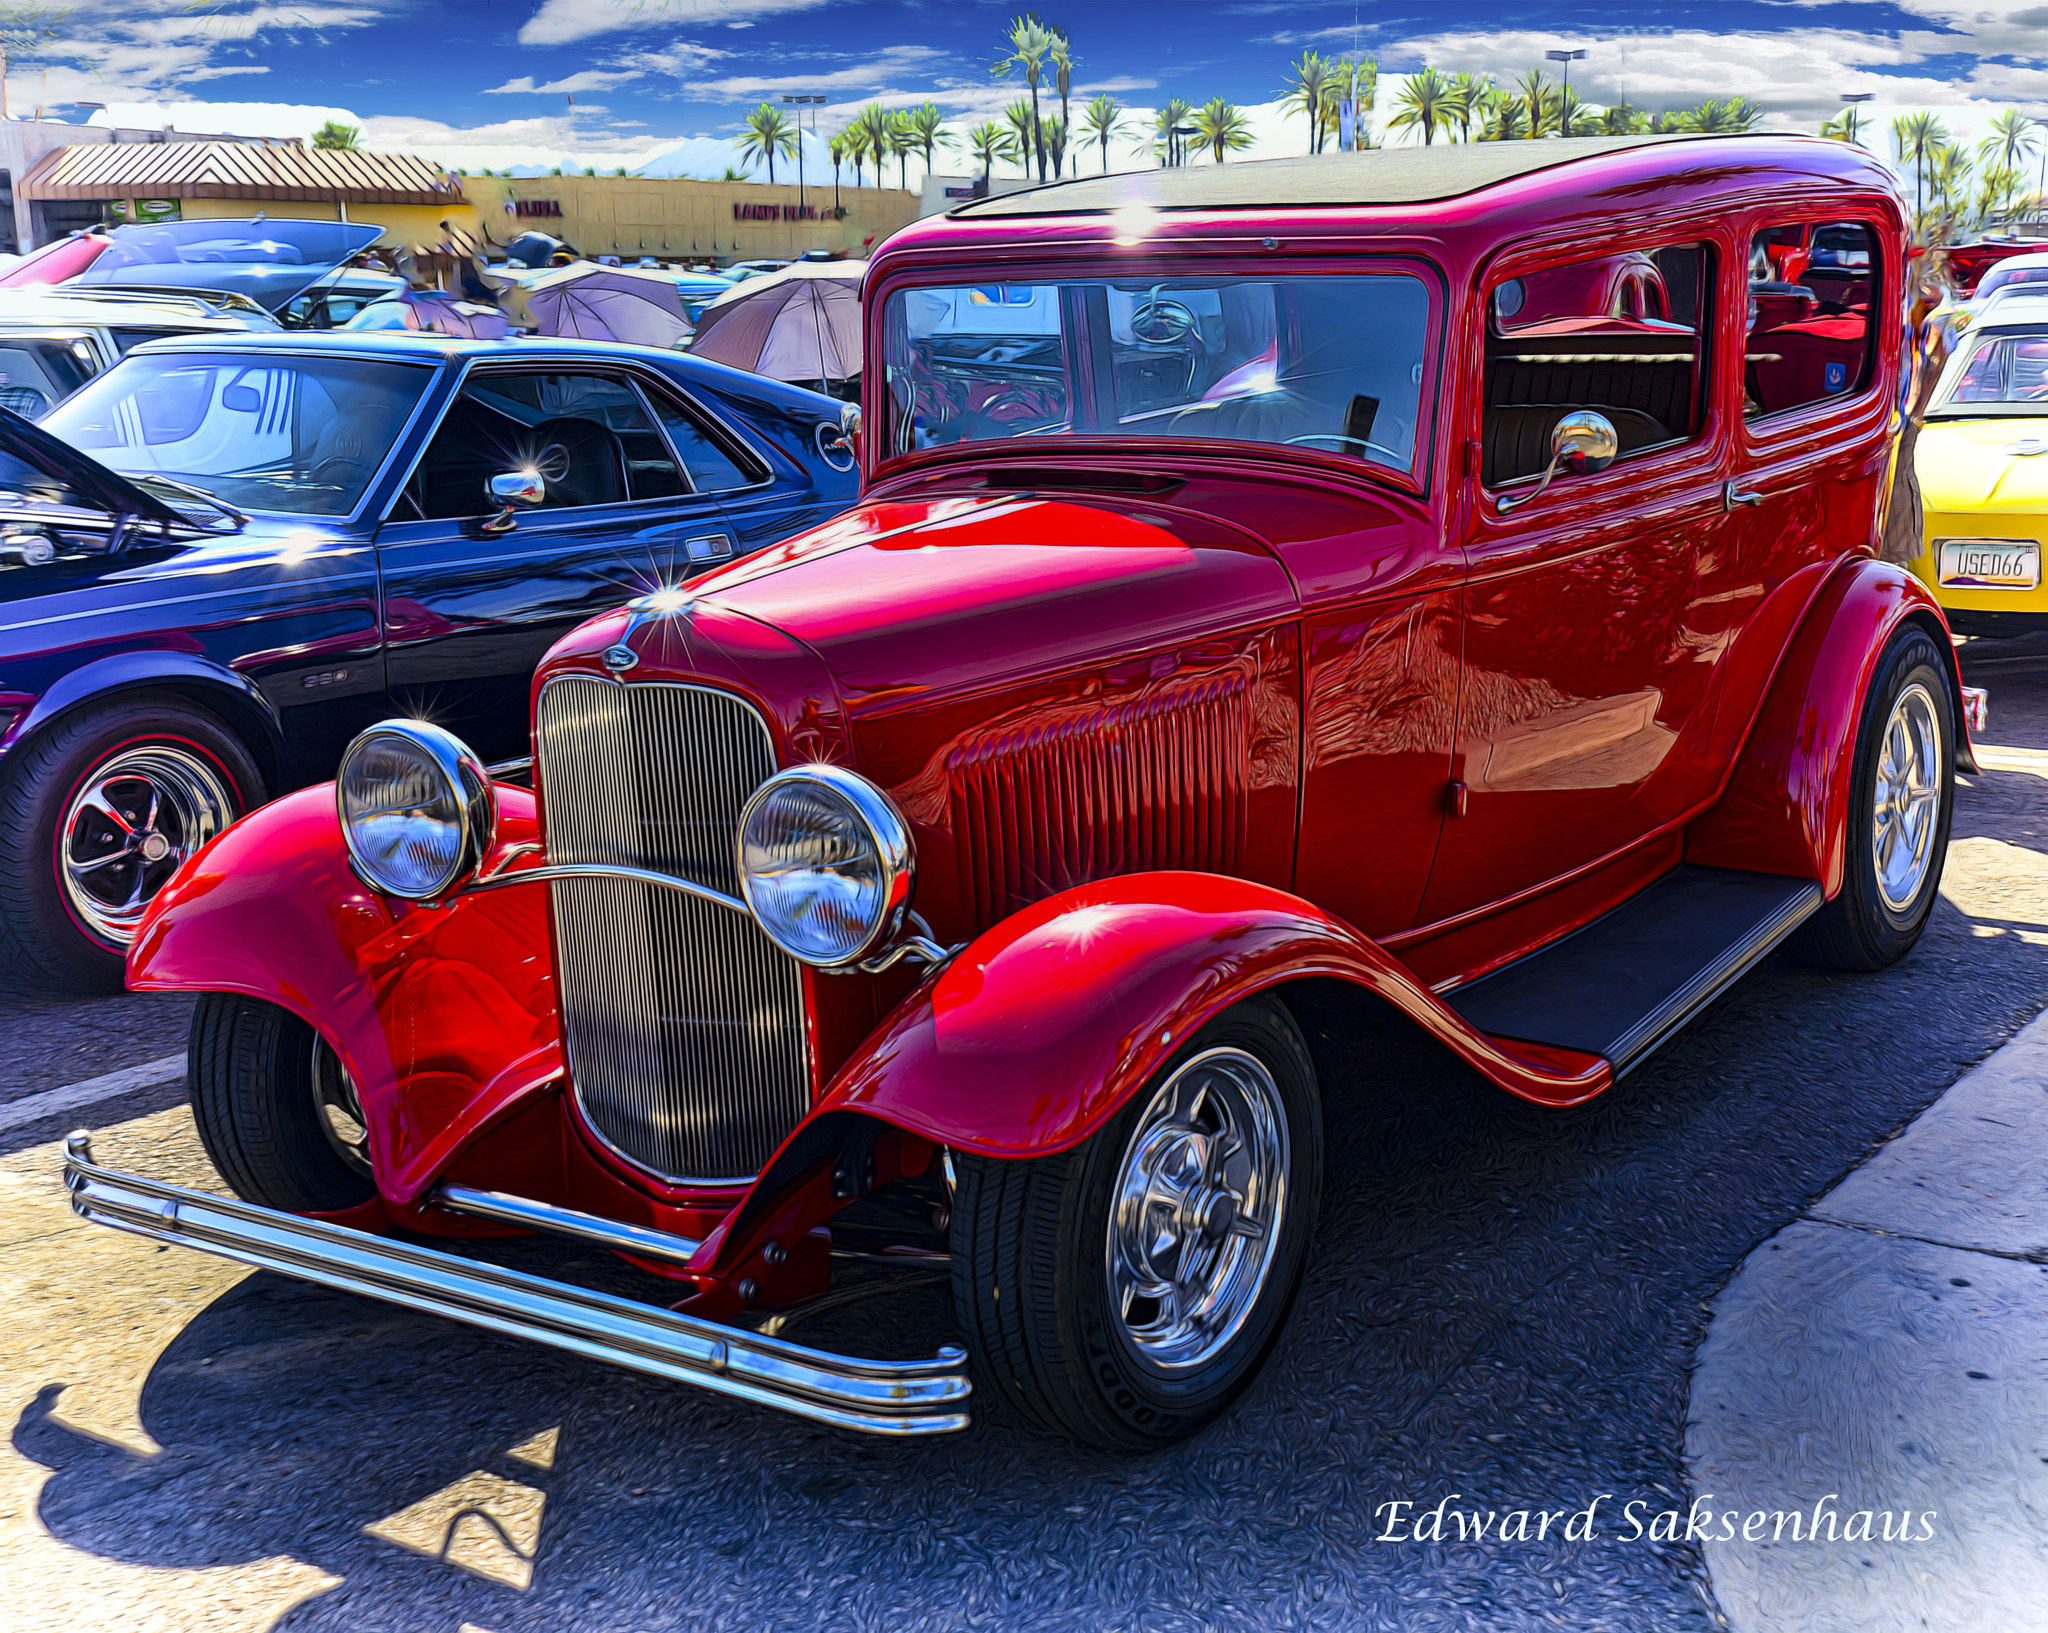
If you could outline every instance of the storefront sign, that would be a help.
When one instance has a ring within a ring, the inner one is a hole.
[[[521,218],[539,217],[560,218],[563,214],[561,204],[557,200],[535,199],[533,200],[517,200],[514,204],[514,214]]]
[[[819,216],[817,206],[807,205],[737,204],[733,204],[733,219],[740,221],[788,221],[817,220]]]

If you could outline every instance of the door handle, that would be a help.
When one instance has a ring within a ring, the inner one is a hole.
[[[1743,488],[1737,481],[1731,480],[1724,484],[1724,508],[1731,512],[1738,507],[1750,507],[1763,505],[1766,496],[1754,490]]]

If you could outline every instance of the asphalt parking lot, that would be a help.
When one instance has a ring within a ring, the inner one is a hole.
[[[1398,1033],[1321,1037],[1333,1161],[1317,1259],[1301,1309],[1265,1377],[1239,1410],[1185,1446],[1148,1460],[1110,1459],[1027,1434],[984,1397],[969,1435],[908,1446],[869,1441],[72,1222],[54,1175],[64,1128],[90,1122],[103,1159],[214,1185],[171,1083],[0,1134],[0,1383],[12,1433],[0,1461],[0,1618],[9,1628],[513,1630],[955,1628],[1713,1628],[1719,1615],[1699,1552],[1682,1542],[1622,1541],[1615,1510],[1687,1508],[1684,1440],[1689,1367],[1712,1298],[1752,1247],[1791,1220],[2048,1001],[2048,644],[1978,643],[1968,666],[1993,695],[1987,770],[1961,790],[1943,903],[1915,955],[1884,975],[1850,978],[1773,959],[1614,1094],[1572,1113],[1539,1111],[1457,1074]],[[16,994],[0,1000],[6,1101],[176,1052],[184,1005],[136,998],[80,1003]],[[1604,1492],[1598,1536],[1479,1542],[1383,1540],[1390,1501],[1427,1509],[1456,1492],[1458,1507],[1570,1515]],[[942,1289],[912,1285],[796,1335],[887,1351],[943,1342],[949,1318]],[[618,1285],[628,1276],[560,1244],[505,1246],[506,1262]]]

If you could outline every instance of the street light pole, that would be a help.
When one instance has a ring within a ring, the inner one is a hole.
[[[1560,135],[1570,136],[1571,106],[1569,96],[1569,65],[1571,61],[1584,59],[1587,54],[1586,49],[1549,49],[1545,54],[1547,60],[1562,64],[1563,88],[1563,100]]]
[[[1842,103],[1849,105],[1846,113],[1848,141],[1860,145],[1860,105],[1874,101],[1875,92],[1857,93],[1842,93],[1840,99]]]
[[[816,136],[815,107],[828,99],[822,94],[809,94],[799,95],[783,94],[781,98],[782,103],[797,106],[796,123],[799,175],[798,223],[804,219],[805,182],[805,153],[803,140],[802,112],[805,105],[812,108],[812,135]]]

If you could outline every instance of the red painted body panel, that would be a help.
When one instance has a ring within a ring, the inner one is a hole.
[[[1046,269],[1315,271],[1386,256],[1428,276],[1442,320],[1428,347],[1415,479],[1309,449],[1053,435],[889,457],[867,436],[864,502],[833,522],[694,581],[679,612],[598,618],[561,642],[535,678],[596,674],[620,641],[637,654],[629,680],[697,683],[741,695],[767,720],[779,760],[844,763],[884,786],[910,821],[919,870],[914,904],[940,941],[970,945],[938,975],[806,976],[815,1106],[751,1191],[668,1188],[605,1153],[561,1089],[545,887],[512,888],[427,911],[379,901],[348,872],[328,789],[292,797],[236,826],[161,896],[130,965],[137,987],[246,991],[284,1004],[322,1028],[362,1085],[387,1216],[420,1229],[471,1229],[416,1205],[441,1174],[707,1239],[692,1269],[708,1311],[767,1236],[795,1243],[834,1213],[822,1131],[865,1116],[892,1128],[877,1171],[921,1173],[933,1142],[1012,1157],[1061,1150],[1086,1137],[1206,1018],[1243,995],[1310,976],[1353,983],[1398,1008],[1505,1090],[1547,1105],[1577,1104],[1612,1081],[1607,1062],[1478,1035],[1435,995],[1583,925],[1684,859],[1838,881],[1848,745],[1870,664],[1900,617],[1940,615],[1910,576],[1868,560],[1888,452],[1900,336],[1881,331],[1873,387],[1756,425],[1742,415],[1743,324],[1719,323],[1698,438],[1559,485],[1507,517],[1479,483],[1484,296],[1496,279],[1587,261],[1635,269],[1646,245],[1711,242],[1722,318],[1739,317],[1749,234],[1803,212],[1871,221],[1885,250],[1883,311],[1897,310],[1905,236],[1888,172],[1841,143],[1728,140],[1625,153],[1502,185],[1477,198],[1376,210],[1166,211],[1133,247],[1102,217],[922,221],[883,247],[869,276],[871,326],[891,288]],[[815,1254],[792,1252],[764,1303],[816,1285]],[[532,837],[546,804],[507,792],[502,839]],[[1766,504],[1730,511],[1722,484],[1740,479]],[[871,370],[867,414],[882,424],[881,369]]]
[[[1901,567],[1858,558],[1844,563],[1831,575],[1796,633],[1721,802],[1686,832],[1687,861],[1819,880],[1831,899],[1840,889],[1844,866],[1843,833],[1853,767],[1853,747],[1869,677],[1892,634],[1908,619],[1924,620],[1948,650],[1955,717],[1960,721],[1960,676],[1938,606],[1918,580]]]

